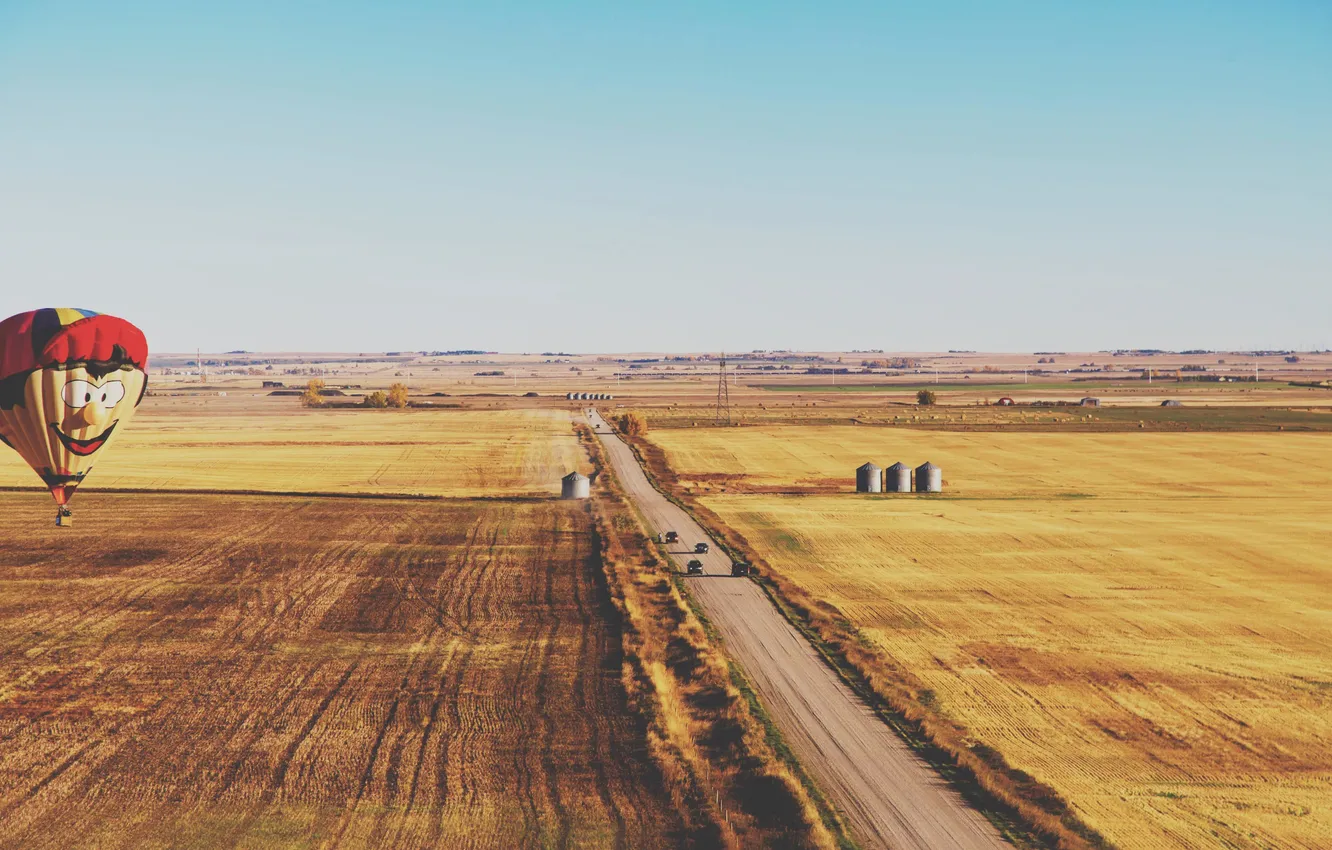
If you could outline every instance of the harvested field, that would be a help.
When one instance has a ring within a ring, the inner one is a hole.
[[[898,675],[923,706],[1060,794],[1083,821],[1120,847],[1320,848],[1332,846],[1332,541],[1332,440],[1320,435],[1233,434],[1145,435],[959,434],[792,427],[652,432],[680,477],[783,581],[839,610],[879,654],[881,675]],[[940,496],[720,495],[720,489],[822,482],[850,491],[852,468],[862,461],[919,463],[928,458],[942,465],[948,492]]]
[[[620,619],[602,584],[586,506],[552,502],[419,502],[87,494],[79,500],[86,509],[73,532],[49,528],[47,504],[25,495],[0,495],[0,511],[9,529],[0,541],[0,848],[136,847],[670,847],[682,844],[681,826],[648,754],[642,719],[627,707],[622,686]]]
[[[567,412],[552,410],[436,411],[400,410],[334,411],[301,409],[292,400],[276,400],[231,411],[227,399],[189,400],[149,398],[132,424],[90,476],[83,492],[96,488],[254,490],[379,494],[396,493],[460,496],[505,496],[559,493],[559,479],[575,467],[587,472],[587,461],[571,429]],[[0,486],[40,486],[40,481],[14,452],[0,452]],[[84,499],[74,501],[76,512]]]
[[[914,397],[909,395],[887,400],[868,400],[860,404],[848,404],[854,400],[822,397],[819,401],[779,402],[732,405],[733,420],[746,426],[829,426],[852,425],[901,430],[1087,433],[1152,431],[1157,432],[1221,431],[1225,432],[1332,431],[1332,407],[1304,403],[1276,407],[1277,399],[1247,402],[1228,400],[1226,406],[1211,406],[1185,399],[1184,406],[1162,407],[1159,402],[1175,395],[1106,399],[1107,406],[1081,407],[1073,403],[1051,404],[1049,396],[1026,399],[1011,407],[961,403],[916,407]],[[670,406],[647,409],[647,417],[653,430],[712,427],[715,408]],[[1111,400],[1122,406],[1108,406]]]

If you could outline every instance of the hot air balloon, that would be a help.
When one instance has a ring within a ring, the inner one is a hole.
[[[121,432],[132,417],[146,390],[148,350],[143,332],[126,320],[81,309],[49,308],[18,314],[0,322],[0,440],[15,449],[48,486],[57,504],[57,525],[70,525],[69,499],[115,435]]]

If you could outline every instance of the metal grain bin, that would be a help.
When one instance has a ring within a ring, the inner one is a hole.
[[[942,492],[942,477],[941,468],[928,461],[916,469],[916,479],[915,484],[916,492]]]
[[[566,500],[579,499],[586,499],[590,497],[590,481],[588,477],[575,471],[562,478],[561,498]]]
[[[882,491],[881,469],[869,461],[856,470],[856,492],[878,493]]]
[[[884,471],[884,492],[911,492],[911,468],[901,462],[896,462]]]

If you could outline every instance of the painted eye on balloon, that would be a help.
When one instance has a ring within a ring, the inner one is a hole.
[[[100,396],[101,390],[89,382],[81,380],[72,380],[65,385],[62,392],[63,399],[66,405],[75,409],[81,408],[94,400],[94,391]]]
[[[91,403],[96,403],[104,407],[113,407],[125,397],[125,387],[121,381],[111,381],[99,387],[87,381],[79,380],[73,380],[66,384],[62,393],[64,401],[70,408],[77,409]]]
[[[110,381],[98,388],[94,388],[93,392],[94,400],[99,400],[102,406],[107,407],[113,407],[121,401],[125,396],[125,388],[123,383],[119,381]]]

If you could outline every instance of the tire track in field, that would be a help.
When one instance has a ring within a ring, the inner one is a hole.
[[[583,552],[581,535],[575,541],[569,562],[578,565],[571,574],[571,596],[580,624],[579,649],[575,676],[572,686],[572,696],[577,716],[584,722],[587,738],[586,757],[593,770],[594,784],[603,806],[615,823],[615,848],[625,848],[627,839],[627,822],[612,793],[606,764],[622,764],[615,760],[607,761],[603,752],[601,721],[601,673],[600,659],[604,648],[598,638],[600,632],[595,627],[594,617],[589,611],[584,600],[585,584],[591,577],[594,566],[589,555]],[[559,519],[557,516],[551,533],[553,537],[559,534]],[[595,671],[593,677],[588,676],[588,669]],[[589,690],[593,697],[589,701]]]
[[[123,728],[141,725],[169,701],[171,695],[164,695],[132,716],[101,732],[98,736],[86,742],[73,754],[35,783],[27,796],[10,803],[6,814],[31,801],[45,788],[76,766],[81,766],[90,755],[110,747],[106,752],[100,754],[99,764],[114,758],[125,743],[115,740]],[[87,612],[114,602],[117,596],[116,592],[105,594],[73,616],[74,623],[63,628],[92,628],[124,613],[132,603],[169,584],[182,582],[175,575],[140,585],[138,594],[131,597],[125,591],[119,594],[120,604],[90,622]],[[128,653],[133,658],[141,652],[146,635],[157,630],[158,626],[178,616],[178,611],[172,610],[161,613],[133,633],[134,649]],[[0,745],[12,741],[55,713],[53,708],[32,718],[0,738]],[[195,548],[182,563],[192,575],[207,563],[208,545]],[[249,529],[222,538],[223,551],[232,551],[247,539]],[[88,687],[89,691],[97,691],[112,673],[115,665],[102,663],[100,671]],[[267,523],[260,523],[249,528],[271,529],[281,518],[270,518]],[[97,659],[109,653],[108,639],[104,638]],[[61,630],[49,626],[49,643],[53,643]],[[80,785],[86,792],[92,780],[85,776]],[[192,592],[186,601],[193,602],[199,594],[197,590]]]
[[[334,686],[323,698],[316,709],[307,720],[300,732],[286,748],[265,790],[260,798],[259,806],[261,810],[271,804],[273,800],[284,785],[292,760],[299,749],[322,719],[327,710],[360,666],[362,659],[357,657],[347,668]]]
[[[559,571],[552,553],[543,553],[541,559],[545,566],[544,579],[544,600],[546,609],[549,613],[550,621],[541,644],[535,694],[538,707],[549,706],[552,674],[551,662],[559,637],[562,623],[558,611],[555,594],[555,580]],[[557,733],[553,712],[540,710],[542,735],[540,744],[541,762],[544,770],[547,795],[555,815],[559,848],[568,848],[572,825],[560,791],[558,767],[555,762],[553,748]]]
[[[342,501],[304,503],[281,512],[244,509],[216,519],[217,534],[144,565],[98,583],[82,583],[64,607],[48,589],[49,609],[69,622],[100,623],[89,639],[58,637],[49,644],[56,655],[39,669],[61,671],[47,698],[59,719],[21,737],[22,746],[0,749],[0,759],[28,772],[31,801],[7,799],[13,814],[0,814],[0,847],[51,850],[90,841],[107,850],[127,850],[175,836],[207,834],[210,845],[233,846],[273,840],[275,827],[324,848],[460,846],[666,846],[678,819],[637,767],[616,764],[616,753],[634,752],[633,724],[588,715],[617,709],[594,592],[583,517],[570,532],[564,506],[511,504],[439,505],[412,512]],[[292,510],[314,537],[292,540]],[[356,617],[381,632],[353,632],[346,627]],[[158,526],[174,521],[166,509],[156,513]],[[13,642],[0,646],[0,661],[12,656]],[[130,529],[112,540],[134,540]]]
[[[326,846],[331,849],[339,847],[354,818],[358,806],[365,797],[373,778],[376,765],[387,734],[396,721],[404,693],[409,693],[409,686],[420,662],[427,657],[427,652],[414,653],[400,681],[384,722],[380,727],[359,780],[356,793],[350,803],[345,809],[334,837]],[[463,572],[466,584],[473,584],[472,576],[481,574],[474,556],[476,542],[484,524],[479,520],[471,529],[462,560]],[[435,618],[431,618],[431,626],[420,642],[427,648],[440,629]],[[377,819],[371,838],[378,836],[385,827],[383,815]],[[460,683],[466,668],[455,673]],[[386,784],[396,784],[396,780],[390,780],[386,769]],[[423,593],[415,595],[425,602]],[[411,575],[409,566],[404,571],[407,575]],[[456,698],[453,702],[456,711]],[[401,744],[394,742],[400,748]]]
[[[232,659],[248,659],[247,672],[230,675],[229,681],[247,682],[260,671],[269,660],[266,650],[274,640],[273,634],[299,634],[305,611],[329,583],[322,565],[328,563],[350,564],[362,557],[367,546],[360,541],[382,529],[383,523],[366,518],[361,535],[320,552],[318,557],[303,564],[294,574],[282,568],[268,571],[281,584],[279,589],[288,601],[280,615],[257,618],[261,627],[248,636],[238,627],[244,618],[223,631],[193,665],[205,676],[207,667],[228,666]],[[221,802],[236,784],[257,746],[314,682],[319,682],[327,661],[318,660],[284,688],[286,695],[276,707],[265,712],[263,722],[254,723],[239,754],[234,756],[210,795],[200,797],[200,803],[207,799],[215,805]],[[231,838],[238,840],[256,823],[281,788],[280,784],[264,788],[259,805],[250,805],[237,825],[228,831]],[[201,750],[195,752],[196,760],[211,763],[230,754],[236,735],[255,718],[252,714],[237,714],[220,740],[226,742],[222,753],[213,758]],[[159,725],[152,718],[167,718],[182,707],[170,696],[148,713],[143,723],[151,728]],[[153,757],[152,751],[136,752],[152,745],[153,739],[132,741],[129,753],[115,752],[111,758],[135,761]],[[280,759],[276,769],[284,782],[293,748]],[[233,557],[225,551],[217,557],[217,565],[233,563]],[[142,841],[151,838],[150,825],[140,827]],[[306,724],[308,735],[320,719],[318,715]],[[318,712],[321,716],[336,694],[332,694]],[[77,797],[86,797],[89,791],[87,785]],[[127,834],[129,847],[139,843]],[[228,604],[239,607],[239,595]],[[181,813],[171,812],[175,820],[183,819]],[[155,635],[170,640],[171,632]],[[150,824],[153,818],[144,818],[145,824]],[[174,752],[167,760],[178,758]]]
[[[533,790],[533,777],[531,767],[531,736],[523,735],[513,753],[513,763],[523,810],[523,821],[522,844],[529,845],[534,832],[539,838],[540,830],[540,808]],[[524,695],[529,692],[528,682],[534,656],[537,652],[537,641],[533,638],[532,627],[524,620],[522,631],[524,650],[516,670],[510,692],[511,705],[524,706]],[[526,610],[536,610],[540,602],[540,590],[536,582],[528,582]],[[544,541],[537,540],[536,560],[545,560],[547,556]]]

